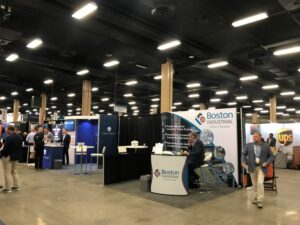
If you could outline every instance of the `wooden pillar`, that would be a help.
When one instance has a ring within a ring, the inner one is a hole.
[[[92,94],[91,91],[91,81],[87,80],[86,80],[83,81],[82,92],[82,114],[83,116],[87,116],[90,115],[91,109]]]
[[[162,64],[161,69],[161,73],[162,77],[161,82],[161,113],[166,112],[170,112],[172,111],[173,93],[173,77],[174,71],[172,62],[168,59],[166,63]]]
[[[20,101],[18,99],[14,99],[13,112],[13,122],[18,122],[19,115],[19,111]]]
[[[200,103],[200,110],[206,110],[206,107],[204,103]]]
[[[276,96],[274,96],[270,98],[270,103],[269,101],[270,105],[269,107],[270,117],[270,122],[272,123],[276,123],[277,121],[277,105]]]
[[[41,105],[39,113],[39,123],[40,125],[43,124],[44,120],[45,122],[46,116],[46,109],[47,99],[47,95],[44,93],[42,93],[41,96]]]
[[[258,118],[258,114],[257,113],[253,113],[252,118],[252,123],[254,124],[258,124],[259,123]]]

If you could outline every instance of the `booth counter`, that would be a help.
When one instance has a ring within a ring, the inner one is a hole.
[[[49,169],[53,169],[54,167],[54,160],[58,159],[62,160],[63,158],[63,147],[60,145],[52,145],[48,144],[50,145],[45,145],[44,147],[43,164],[43,168]]]
[[[188,173],[187,160],[187,156],[169,155],[151,155],[152,175],[151,192],[153,193],[169,195],[188,195]]]

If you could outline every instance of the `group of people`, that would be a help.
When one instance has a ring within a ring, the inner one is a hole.
[[[2,190],[2,192],[6,192],[16,191],[20,189],[20,185],[19,176],[17,169],[20,154],[22,150],[23,143],[24,141],[22,135],[19,134],[14,126],[10,125],[5,129],[5,132],[2,128],[1,132],[5,133],[5,136],[2,140],[0,144],[0,157],[2,161],[4,177],[4,188],[0,183],[0,187]],[[54,138],[52,133],[47,128],[39,127],[34,127],[31,131],[26,138],[26,142],[29,147],[32,146],[33,150],[34,148],[35,169],[39,170],[43,168],[43,155],[45,142],[49,141],[53,142]],[[68,133],[67,129],[63,128],[62,131],[62,136],[61,141],[63,148],[63,165],[65,165],[65,160],[67,165],[69,164],[69,156],[68,151],[71,139],[71,137]],[[13,186],[11,184],[10,180],[10,176],[12,176]]]
[[[250,174],[251,179],[253,188],[254,198],[252,203],[257,205],[258,208],[263,208],[264,192],[264,179],[267,172],[267,167],[272,164],[274,160],[274,156],[272,152],[270,147],[276,147],[276,140],[271,132],[266,143],[262,141],[262,137],[260,131],[253,131],[253,142],[247,143],[244,147],[242,151],[241,158],[242,167],[246,169]],[[194,170],[204,164],[204,145],[199,138],[197,133],[193,132],[189,134],[188,145],[188,149],[183,153],[188,156],[189,183],[189,187],[193,186],[193,181],[198,178]]]

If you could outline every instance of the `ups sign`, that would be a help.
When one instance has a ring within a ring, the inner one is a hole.
[[[278,130],[278,140],[280,143],[285,145],[286,146],[290,145],[293,141],[293,131],[290,129],[282,129]]]

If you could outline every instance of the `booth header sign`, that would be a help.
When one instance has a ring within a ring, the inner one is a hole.
[[[293,130],[291,129],[279,129],[278,132],[278,139],[279,143],[283,144],[283,145],[287,146],[291,144],[292,144],[293,140]]]

